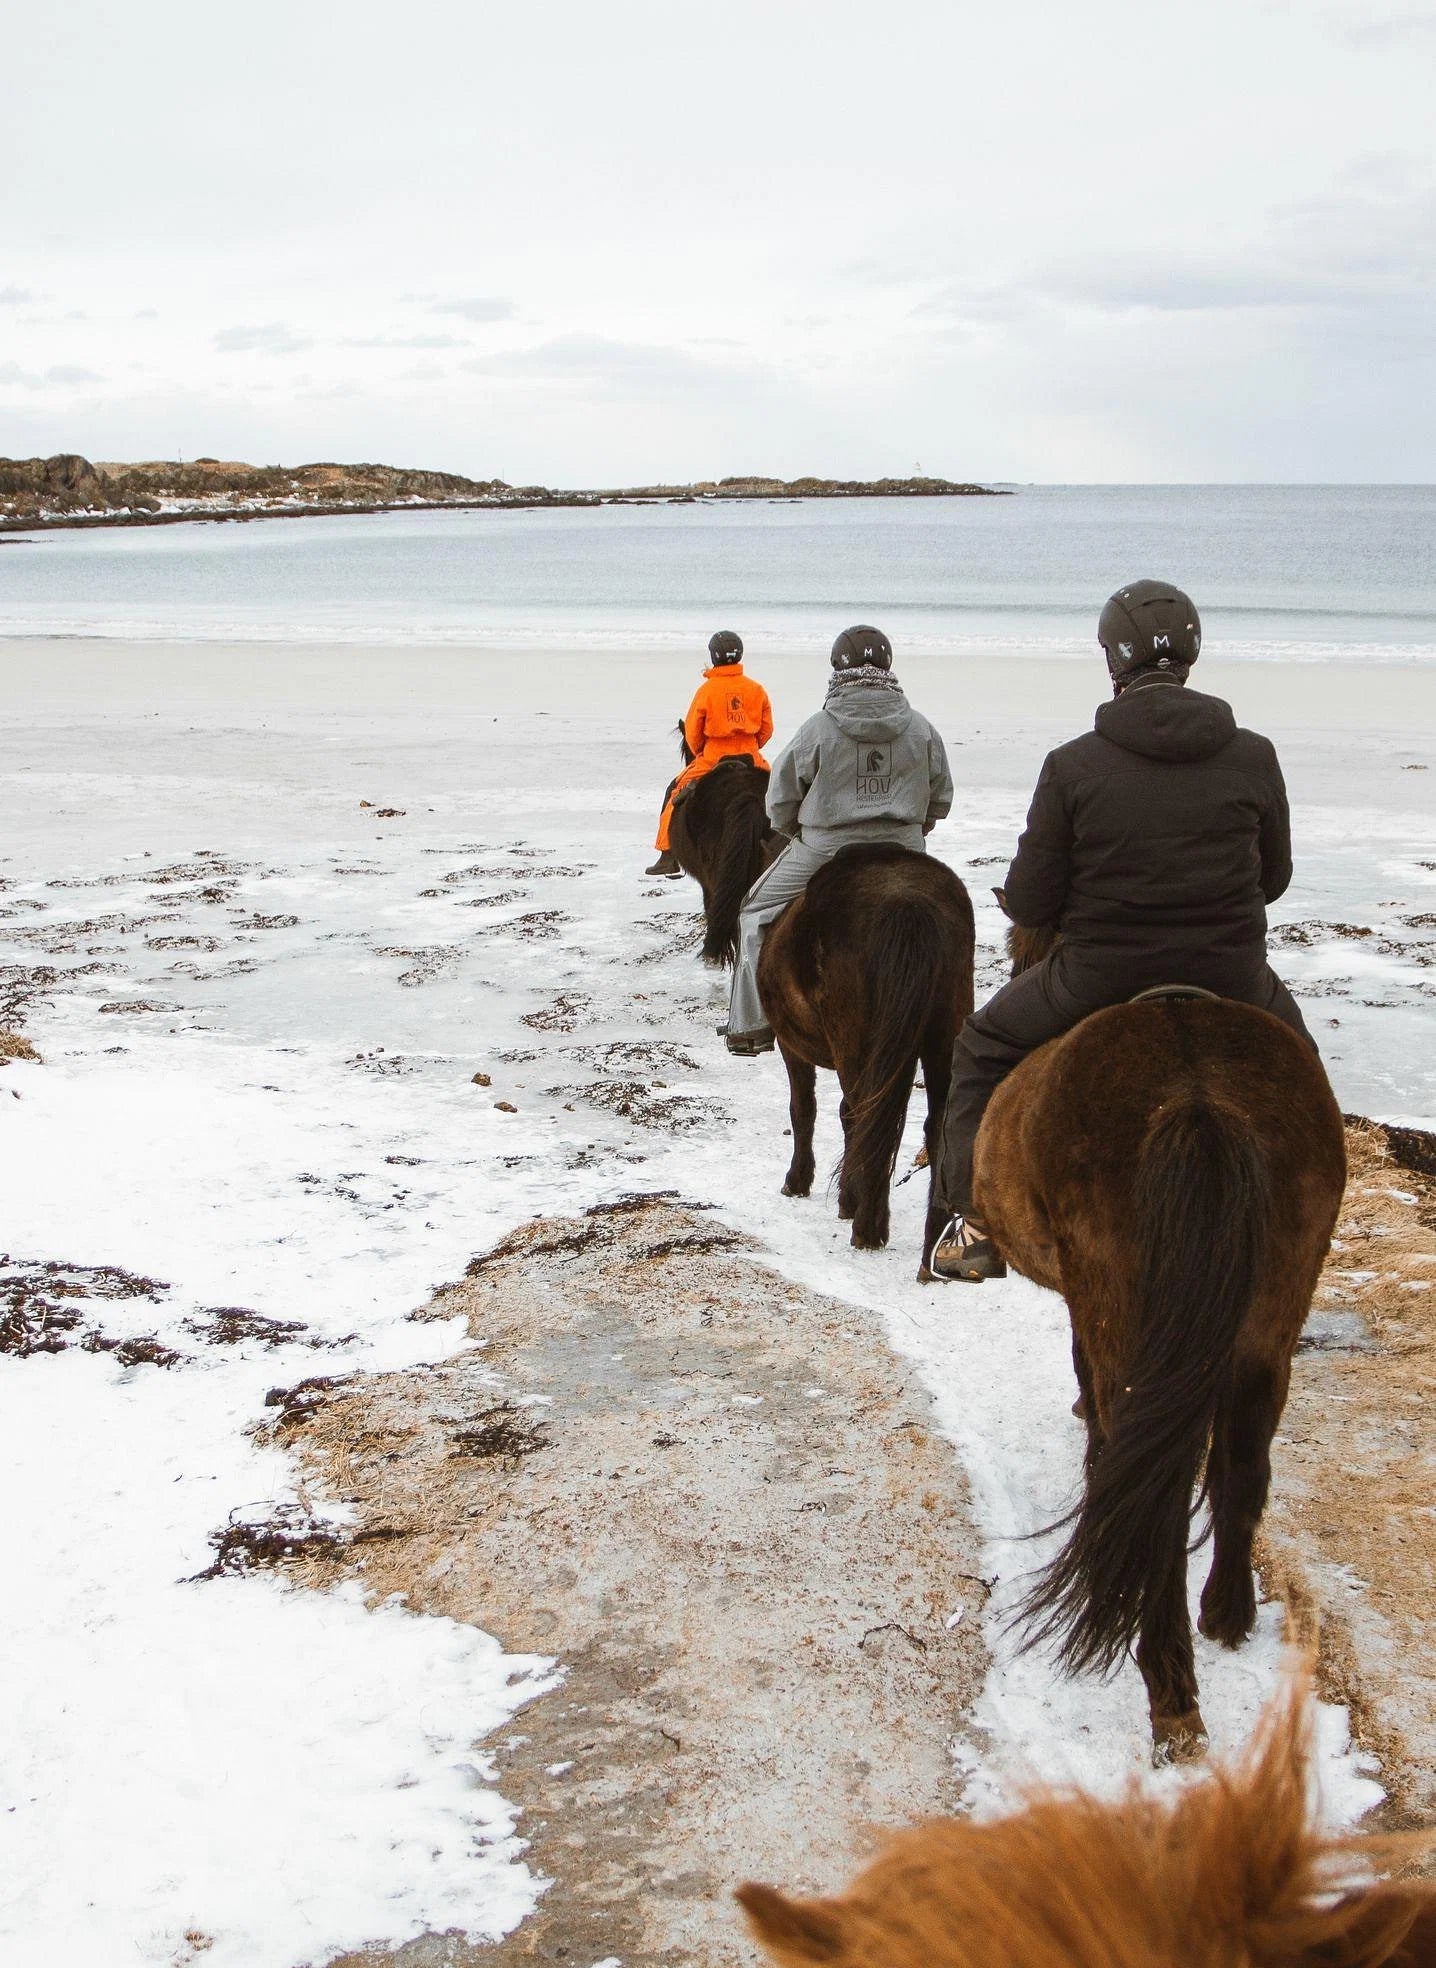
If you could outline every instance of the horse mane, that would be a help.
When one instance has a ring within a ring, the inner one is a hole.
[[[1365,1968],[1436,1961],[1436,1886],[1373,1886],[1372,1871],[1433,1837],[1369,1838],[1324,1834],[1313,1822],[1308,1783],[1312,1726],[1309,1675],[1301,1675],[1275,1700],[1240,1759],[1160,1798],[1134,1783],[1115,1803],[1055,1789],[1033,1792],[1017,1814],[987,1824],[942,1819],[903,1833],[841,1899],[792,1902],[767,1887],[744,1887],[738,1895],[760,1940],[781,1964],[827,1962],[852,1968],[1155,1968]]]
[[[1011,967],[1010,973],[1013,978],[1044,960],[1050,953],[1060,939],[1060,933],[1055,925],[1045,925],[1030,929],[1010,922],[1007,932],[1006,945]]]
[[[1010,977],[1014,978],[1045,959],[1061,939],[1061,932],[1055,924],[1027,927],[1018,924],[1010,917],[1005,890],[999,886],[991,890],[1009,924],[1006,936],[1006,946],[1010,964]]]

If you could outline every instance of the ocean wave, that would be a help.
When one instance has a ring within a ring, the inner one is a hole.
[[[573,622],[549,620],[469,621],[282,620],[118,616],[106,617],[43,616],[27,623],[12,616],[0,635],[0,644],[30,640],[195,645],[278,645],[502,651],[625,653],[634,656],[690,655],[727,608],[678,621]],[[1092,660],[1096,644],[1089,627],[1057,635],[1041,623],[1026,631],[1007,624],[1000,632],[969,625],[915,626],[902,611],[884,610],[881,616],[901,654],[977,661],[985,657]],[[1299,663],[1358,662],[1420,667],[1436,661],[1436,639],[1403,641],[1355,635],[1221,636],[1208,632],[1206,653],[1231,661]],[[826,609],[820,622],[744,618],[743,633],[751,648],[778,654],[811,653],[815,644],[825,647],[844,611],[840,605]]]

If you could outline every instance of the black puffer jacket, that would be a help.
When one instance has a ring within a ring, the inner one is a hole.
[[[1102,968],[1161,969],[1169,956],[1172,981],[1218,979],[1230,966],[1265,962],[1265,904],[1282,895],[1291,877],[1289,813],[1282,775],[1270,740],[1238,727],[1227,703],[1155,677],[1140,680],[1097,711],[1094,731],[1053,751],[1044,764],[1005,890],[1009,913],[1024,926],[1060,923],[1071,958]]]

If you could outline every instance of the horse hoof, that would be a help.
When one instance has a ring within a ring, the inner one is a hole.
[[[785,1180],[781,1192],[786,1197],[804,1199],[811,1194],[811,1184],[803,1185],[790,1178]]]
[[[1152,1767],[1158,1770],[1174,1766],[1196,1764],[1205,1758],[1209,1745],[1207,1730],[1199,1709],[1194,1709],[1183,1716],[1166,1718],[1153,1724]]]
[[[1248,1639],[1255,1625],[1255,1606],[1249,1613],[1227,1616],[1201,1609],[1197,1624],[1203,1637],[1234,1652]]]
[[[937,1282],[934,1274],[925,1262],[919,1266],[916,1276],[916,1282],[924,1285]]]

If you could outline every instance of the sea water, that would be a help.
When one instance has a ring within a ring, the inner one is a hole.
[[[753,652],[826,648],[836,630],[857,619],[878,622],[901,654],[1090,654],[1100,603],[1122,582],[1153,574],[1185,586],[1201,608],[1209,650],[1238,658],[1420,662],[1436,656],[1436,487],[1021,487],[1002,497],[614,505],[601,508],[400,512],[285,521],[63,530],[0,542],[0,634],[401,644],[552,644],[640,653],[703,643],[719,623],[738,625]]]

